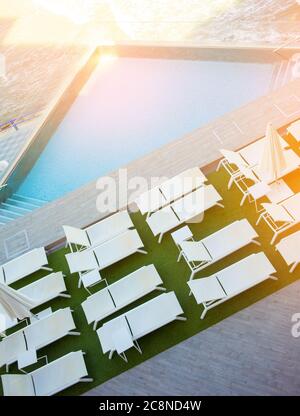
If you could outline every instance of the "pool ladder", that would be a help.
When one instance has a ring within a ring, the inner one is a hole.
[[[4,225],[21,217],[41,207],[47,203],[47,201],[45,201],[29,197],[26,197],[19,194],[14,194],[4,202],[0,203],[0,226]]]

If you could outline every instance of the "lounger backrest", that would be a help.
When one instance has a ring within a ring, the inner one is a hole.
[[[81,305],[85,314],[88,324],[93,322],[98,321],[111,314],[115,312],[116,308],[115,304],[109,291],[107,287],[106,287],[88,297]]]
[[[35,396],[35,391],[33,382],[32,378],[30,374],[3,374],[1,378],[4,396]]]
[[[219,149],[219,150],[225,159],[231,164],[233,164],[239,167],[242,166],[248,166],[248,165],[240,155],[239,153],[229,150],[223,149]]]
[[[27,341],[28,349],[38,349],[42,348],[59,339],[67,335],[69,331],[75,330],[75,325],[70,308],[64,308],[57,311],[41,319],[36,321],[23,329]]]
[[[238,166],[240,171],[245,178],[251,180],[255,183],[259,182],[258,181],[258,179],[255,175],[252,170],[247,167],[243,165],[240,165]]]
[[[80,381],[80,379],[87,376],[88,374],[82,351],[76,351],[68,354],[32,372],[31,374],[34,384],[37,397],[38,396],[51,396]]]
[[[63,226],[63,227],[67,242],[70,244],[73,244],[85,247],[90,247],[90,242],[88,237],[86,231],[81,229],[70,226]]]
[[[95,257],[94,252],[93,250],[83,250],[83,251],[71,253],[66,254],[65,257],[69,267],[70,271],[70,273],[81,272],[91,270],[98,269],[98,264]]]
[[[27,349],[25,340],[23,335],[22,330],[20,330],[2,339],[0,343],[0,367],[6,364],[9,364],[17,360],[18,355],[24,353]]]

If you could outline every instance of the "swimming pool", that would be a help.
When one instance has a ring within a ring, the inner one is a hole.
[[[115,170],[165,144],[177,139],[193,130],[234,109],[268,92],[272,71],[272,64],[152,59],[120,58],[100,62],[96,69],[75,101],[32,169],[18,189],[18,194],[48,201],[52,201],[85,184]]]

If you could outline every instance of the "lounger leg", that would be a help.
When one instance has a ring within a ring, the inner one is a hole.
[[[221,159],[218,164],[216,170],[217,173],[222,165],[223,161],[223,160],[224,159]]]
[[[41,270],[50,271],[51,271],[52,273],[53,269],[49,267],[43,267],[45,266],[41,267]]]
[[[142,350],[137,340],[134,341],[134,346],[138,351],[142,356]]]
[[[294,272],[295,269],[299,263],[297,262],[295,262],[292,266],[289,271],[290,273]]]
[[[74,331],[69,331],[68,334],[74,336],[79,336],[82,334],[80,332]]]
[[[275,232],[271,240],[270,244],[273,245],[277,237],[278,233],[276,232]]]
[[[127,364],[128,362],[128,360],[126,354],[123,352],[124,353],[120,353],[119,355]]]
[[[196,270],[193,270],[192,272],[189,280],[193,280],[195,273],[196,275]]]
[[[251,241],[251,242],[259,246],[261,246],[261,243],[259,242],[254,239]]]
[[[80,275],[79,274],[78,287],[79,288],[80,288],[82,284],[82,280]]]
[[[163,234],[162,232],[159,236],[158,243],[160,244],[162,240],[163,236]]]
[[[92,382],[95,380],[92,378],[82,378],[81,377],[80,382]]]
[[[98,324],[98,321],[95,321],[93,325],[93,329],[95,332]]]
[[[109,353],[109,359],[112,359],[114,352],[112,349]]]
[[[247,198],[247,194],[244,194],[241,200],[240,205],[241,206],[243,206],[244,203],[246,198]]]
[[[222,203],[218,202],[217,201],[216,205],[222,208],[224,208],[224,205]]]
[[[233,177],[230,177],[228,184],[228,189],[229,191],[231,187],[233,182]]]
[[[58,296],[65,298],[71,298],[71,295],[69,294],[62,293]]]
[[[258,218],[257,222],[256,220],[256,225],[258,225],[261,220],[261,219],[263,215],[262,213]]]
[[[183,253],[181,250],[177,259],[177,261],[178,263],[181,259]]]
[[[206,315],[209,308],[206,307],[205,304],[202,304],[204,309],[203,310],[202,315],[201,313],[200,319],[204,319]]]
[[[167,289],[163,287],[159,287],[161,286],[157,287],[156,286],[156,290],[162,291],[166,291]]]
[[[200,317],[201,320],[205,318],[207,311],[207,310],[205,307]]]
[[[278,280],[278,277],[276,276],[270,275],[269,278],[273,280]]]
[[[148,254],[147,251],[140,249],[138,249],[137,252],[143,254]]]
[[[186,321],[188,319],[186,317],[182,316],[178,316],[177,315],[176,320],[182,321]]]

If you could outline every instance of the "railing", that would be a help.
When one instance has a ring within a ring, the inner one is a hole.
[[[278,55],[282,58],[286,59],[286,57],[285,57],[279,53],[280,50],[285,48],[290,45],[293,41],[297,42],[300,38],[300,35],[297,35],[293,36],[288,40],[275,49],[274,48],[273,53],[277,54]]]
[[[22,115],[13,119],[12,119],[0,124],[0,132],[2,132],[10,128],[15,128],[13,129],[18,130],[18,125],[22,124],[22,123],[30,121],[37,117],[41,113],[42,109],[41,111],[29,113],[24,115]]]

